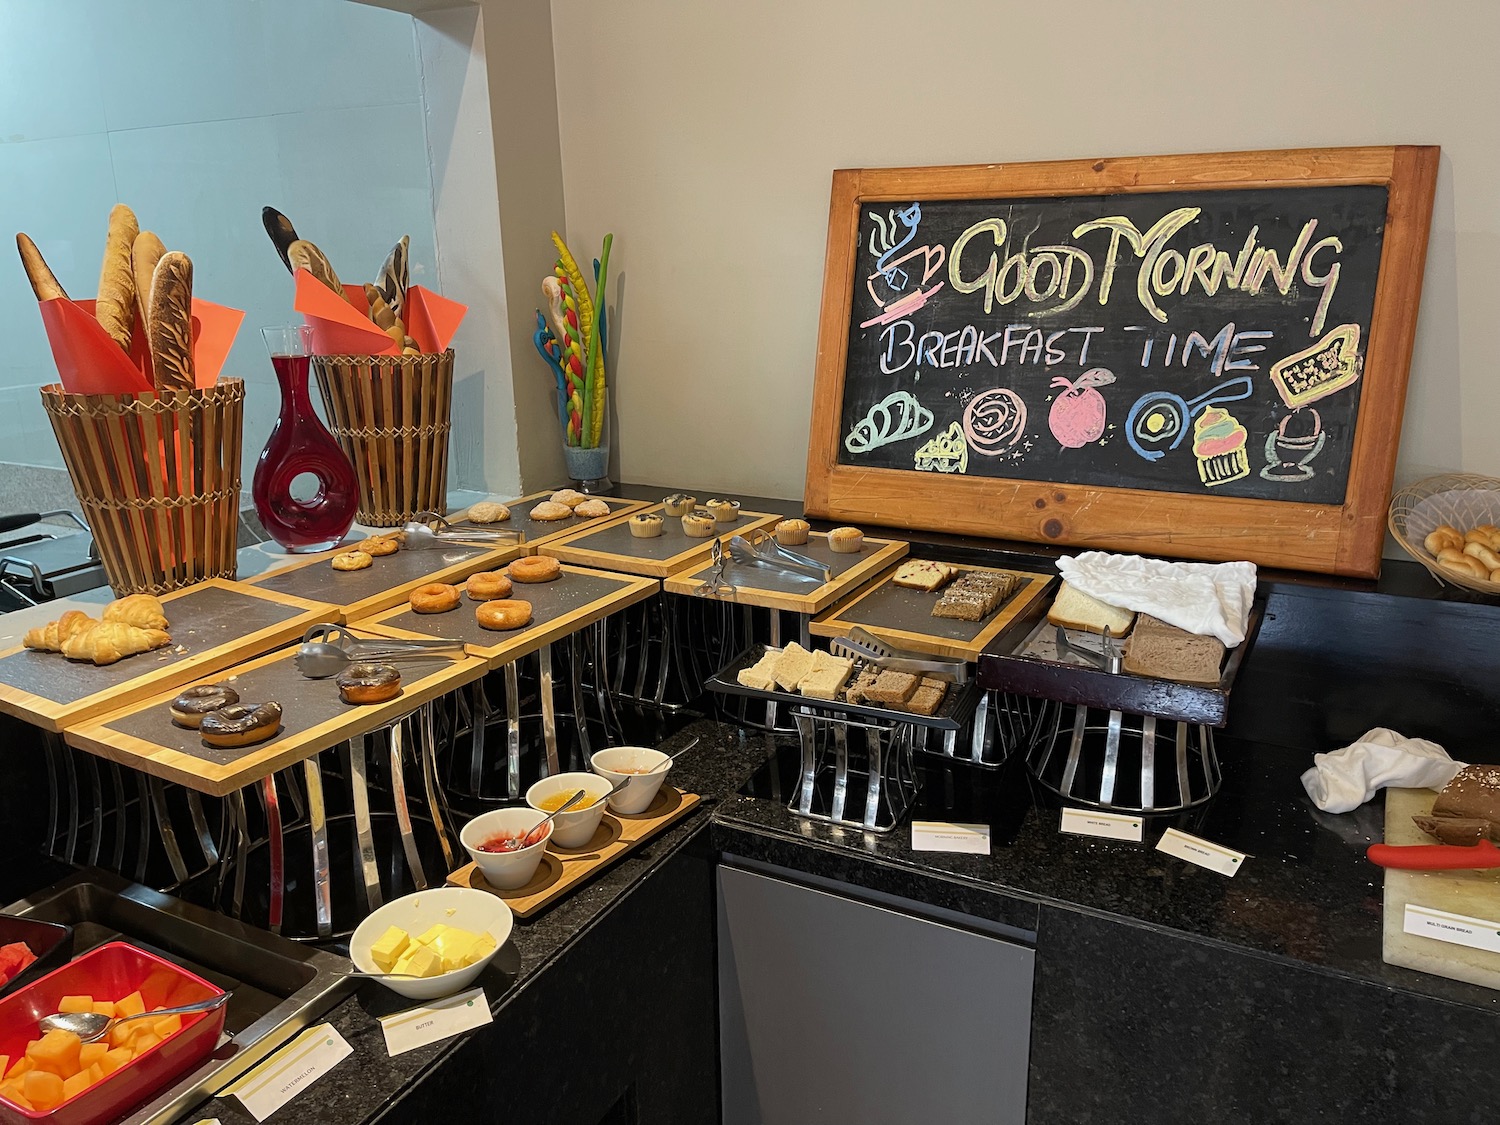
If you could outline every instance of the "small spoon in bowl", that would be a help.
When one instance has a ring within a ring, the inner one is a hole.
[[[505,854],[523,849],[532,845],[539,839],[538,832],[555,817],[581,801],[589,792],[585,789],[579,789],[573,796],[520,836],[506,838],[500,841],[493,850],[495,854]]]
[[[64,1030],[77,1035],[82,1042],[87,1043],[96,1041],[104,1036],[114,1025],[131,1020],[147,1018],[157,1018],[178,1014],[189,1014],[214,1010],[228,1002],[232,994],[227,992],[211,999],[191,1004],[121,1017],[110,1017],[95,1012],[81,1013],[56,1013],[42,1017],[38,1022],[39,1031]]]

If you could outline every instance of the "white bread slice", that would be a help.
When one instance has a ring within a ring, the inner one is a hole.
[[[772,673],[777,684],[787,691],[795,691],[798,685],[813,668],[813,654],[795,642],[788,644],[777,659]]]
[[[777,660],[781,654],[780,650],[768,648],[760,659],[755,665],[741,670],[737,675],[737,679],[740,684],[755,690],[770,691],[775,689],[776,685],[773,671]]]
[[[797,689],[805,696],[830,700],[835,698],[852,673],[853,661],[820,650],[814,653],[813,667],[799,684]]]
[[[1108,633],[1117,639],[1127,633],[1135,617],[1134,612],[1109,605],[1079,591],[1064,581],[1046,617],[1051,624],[1098,634]]]

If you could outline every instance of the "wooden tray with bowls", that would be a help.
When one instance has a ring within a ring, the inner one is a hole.
[[[352,540],[333,551],[312,555],[246,580],[258,588],[331,603],[339,607],[338,623],[349,623],[406,602],[413,589],[431,582],[459,584],[472,573],[500,568],[512,560],[528,553],[528,545],[479,545],[448,543],[438,549],[416,550],[403,549],[389,555],[373,558],[371,566],[361,570],[343,571],[332,569],[331,558],[344,551],[352,550],[356,541]]]
[[[690,538],[683,532],[680,518],[664,515],[664,504],[657,504],[609,521],[594,521],[598,526],[583,529],[542,546],[538,552],[575,564],[657,578],[666,578],[690,567],[707,557],[715,537],[726,543],[732,535],[775,524],[781,517],[773,514],[742,511],[737,523],[720,525],[720,533],[704,538]],[[652,538],[635,538],[630,531],[630,518],[638,514],[657,514],[663,517],[662,535]]]
[[[734,587],[732,602],[814,615],[832,605],[874,574],[899,561],[910,548],[905,541],[865,536],[860,552],[841,553],[829,549],[826,532],[812,532],[807,543],[788,549],[829,567],[833,575],[828,581],[821,583],[815,578],[727,560],[723,573],[724,582]],[[713,563],[705,559],[692,568],[666,580],[665,589],[672,593],[692,595],[712,570]]]
[[[441,657],[399,661],[403,690],[396,698],[380,704],[353,705],[342,702],[334,678],[313,680],[303,677],[294,664],[296,648],[289,647],[194,682],[227,684],[246,702],[280,701],[284,710],[281,731],[270,740],[242,748],[222,749],[204,746],[197,731],[176,726],[168,708],[181,687],[162,692],[68,730],[64,736],[71,746],[213,796],[222,796],[360,734],[375,730],[431,699],[454,690],[484,674],[485,664],[469,656],[457,661]]]
[[[182,686],[300,637],[310,624],[338,620],[337,606],[222,579],[211,579],[160,597],[169,622],[170,644],[102,667],[16,646],[0,653],[0,710],[55,733],[153,693]],[[103,610],[90,608],[91,617]]]
[[[524,534],[527,553],[534,553],[537,546],[573,534],[590,526],[604,523],[647,506],[647,502],[604,496],[589,498],[602,500],[610,506],[610,515],[589,519],[574,517],[553,521],[531,520],[529,513],[538,504],[549,499],[555,490],[547,490],[511,500],[501,501],[512,512],[508,520],[482,524],[475,523],[467,519],[468,509],[449,518],[450,525],[457,533],[466,530],[506,530],[519,531]]]
[[[562,564],[560,577],[552,582],[515,583],[510,599],[530,601],[533,609],[533,622],[519,629],[504,631],[488,630],[478,625],[475,613],[477,603],[464,596],[456,609],[441,613],[419,614],[405,604],[384,611],[356,623],[377,635],[453,638],[463,641],[471,655],[483,659],[489,668],[500,667],[655,594],[661,585],[654,579],[593,570]]]
[[[928,592],[896,586],[891,581],[896,569],[892,567],[849,600],[818,616],[809,625],[814,636],[845,637],[852,626],[862,626],[892,646],[917,652],[976,662],[981,652],[1026,623],[1028,613],[1056,581],[1055,576],[1011,569],[955,563],[961,571],[987,571],[1012,574],[1024,579],[1024,584],[987,617],[975,622],[932,616],[932,611],[943,591]]]
[[[491,886],[474,863],[470,862],[446,877],[449,885],[486,891],[501,897],[518,917],[529,919],[693,811],[701,801],[699,795],[684,792],[665,784],[643,813],[631,815],[605,812],[593,838],[581,848],[565,849],[549,843],[536,875],[525,886],[512,890],[500,890]]]

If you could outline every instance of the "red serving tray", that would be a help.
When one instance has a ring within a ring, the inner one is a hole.
[[[37,1020],[56,1011],[62,996],[86,994],[117,1000],[139,989],[147,1009],[183,1005],[220,996],[223,990],[170,961],[121,941],[98,947],[0,1001],[0,1055],[9,1054],[13,1060],[24,1054],[26,1044],[37,1037]],[[9,1125],[103,1125],[119,1119],[166,1084],[201,1061],[216,1047],[225,1017],[224,1006],[211,1012],[184,1015],[182,1029],[95,1085],[49,1111],[28,1111],[0,1096],[0,1121]]]

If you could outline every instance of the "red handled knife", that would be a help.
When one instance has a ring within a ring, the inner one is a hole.
[[[1403,846],[1376,844],[1369,847],[1367,854],[1370,861],[1385,868],[1416,870],[1451,870],[1500,868],[1500,848],[1486,839],[1472,846],[1439,844]]]

